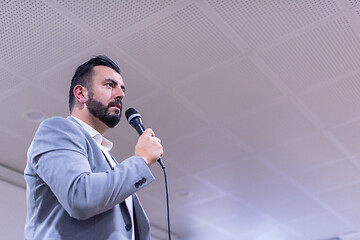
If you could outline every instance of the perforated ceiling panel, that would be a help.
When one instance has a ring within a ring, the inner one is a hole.
[[[355,13],[357,17],[360,17],[360,9],[358,8],[356,8]]]
[[[270,162],[279,168],[283,173],[288,174],[298,174],[299,172],[303,172],[317,166],[323,165],[327,163],[345,158],[345,156],[334,146],[335,145],[320,133],[315,132],[315,134],[303,139],[297,139],[294,141],[290,141],[280,145],[274,147],[270,149],[266,149],[260,152],[259,155],[268,162]]]
[[[257,68],[251,61],[237,60],[236,61],[217,71],[213,71],[201,77],[200,79],[189,84],[186,82],[181,86],[177,87],[176,91],[197,107],[211,118],[221,118],[223,121],[236,114],[245,115],[257,108],[282,99],[283,95],[270,81],[259,68]],[[203,97],[210,94],[210,97]]]
[[[302,112],[297,109],[292,103],[287,102],[272,107],[260,112],[253,114],[246,118],[227,123],[226,127],[237,136],[250,146],[256,151],[279,144],[283,144],[288,141],[306,136],[316,131],[315,127]]]
[[[136,33],[125,39],[118,42],[118,46],[154,73],[161,78],[161,81],[168,84],[174,81],[181,79],[241,53],[218,29],[193,3],[175,13]]]
[[[340,126],[333,129],[331,129],[331,131],[341,143],[351,154],[356,155],[357,155],[358,160],[360,157],[360,151],[359,147],[360,137],[360,130],[359,132],[360,126],[360,121],[358,120]]]
[[[359,4],[360,2],[359,0],[348,0],[349,4],[353,6]]]
[[[107,37],[108,37],[140,21],[162,9],[167,7],[177,1],[175,0],[166,0],[156,1],[138,0],[134,1],[130,0],[114,1],[110,4],[106,4],[102,1],[94,0],[82,0],[78,1],[66,0],[56,0],[56,1],[97,31]]]
[[[296,92],[302,91],[330,79],[345,73],[360,68],[360,62],[359,58],[360,54],[360,42],[346,18],[342,17],[328,23],[318,28],[276,46],[259,54],[265,61],[289,88]]]
[[[233,0],[229,1],[217,0],[208,0],[209,4],[213,7],[238,34],[242,38],[252,47],[257,46],[278,38],[286,34],[294,31],[302,27],[326,17],[339,11],[339,8],[336,2],[332,0],[325,0],[313,1],[309,0],[305,1],[239,1]]]
[[[356,118],[360,116],[360,75],[358,74],[349,78],[335,82],[335,83],[325,87],[309,93],[301,97],[302,100],[311,111],[327,126],[341,123],[346,121],[350,119]]]
[[[18,69],[23,70],[28,77],[36,74],[53,66],[57,63],[88,47],[95,43],[92,39],[73,25],[66,19],[42,2],[34,0],[35,1],[2,1],[0,11],[1,20],[0,29],[1,42],[0,49],[1,54],[0,59]]]
[[[0,68],[0,94],[13,87],[22,82],[22,80],[18,78],[9,72],[2,68]]]

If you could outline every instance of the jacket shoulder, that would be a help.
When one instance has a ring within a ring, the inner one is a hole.
[[[45,126],[53,126],[60,127],[77,128],[77,125],[80,125],[78,124],[69,117],[67,118],[61,117],[55,116],[57,117],[52,117],[44,120],[40,125],[39,128]]]
[[[32,150],[37,153],[49,151],[59,149],[71,149],[79,151],[85,154],[86,142],[84,131],[80,125],[76,121],[69,118],[57,117],[52,117],[43,121],[40,125],[34,137],[32,144]]]

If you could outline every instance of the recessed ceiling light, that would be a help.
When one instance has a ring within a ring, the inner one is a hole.
[[[41,112],[37,110],[29,110],[24,113],[24,117],[28,120],[36,122],[39,122],[44,119],[44,114]]]
[[[187,198],[192,196],[193,194],[193,192],[191,190],[187,189],[184,189],[176,191],[176,195],[183,198]]]

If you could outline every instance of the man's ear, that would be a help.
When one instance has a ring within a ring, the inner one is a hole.
[[[84,86],[80,85],[76,85],[74,88],[73,93],[77,101],[78,102],[83,104],[87,102],[88,100],[88,92],[86,88]]]

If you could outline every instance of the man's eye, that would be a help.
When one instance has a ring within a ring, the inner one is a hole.
[[[111,87],[114,85],[111,83],[106,83],[106,86]]]

